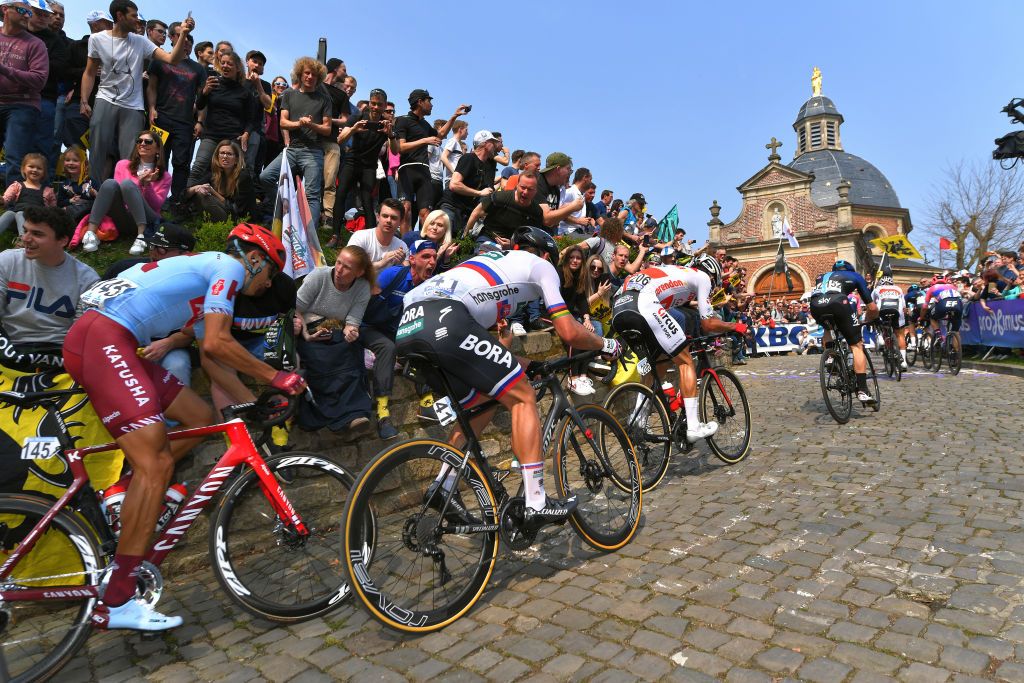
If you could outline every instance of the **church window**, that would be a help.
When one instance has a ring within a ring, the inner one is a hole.
[[[806,126],[800,127],[799,136],[799,153],[804,153],[807,149],[807,135]]]
[[[826,123],[826,139],[828,147],[836,147],[836,122],[830,121]]]
[[[810,143],[811,149],[819,149],[822,145],[822,137],[821,122],[812,122],[810,125]]]

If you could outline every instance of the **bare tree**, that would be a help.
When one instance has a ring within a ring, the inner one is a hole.
[[[1002,170],[996,162],[969,163],[962,162],[945,170],[943,177],[932,194],[924,232],[937,238],[944,237],[957,243],[956,269],[973,269],[989,251],[1015,247],[1024,235],[1024,174],[1013,170]]]

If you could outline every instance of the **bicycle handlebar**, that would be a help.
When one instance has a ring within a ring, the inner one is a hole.
[[[226,421],[239,417],[248,421],[258,422],[260,426],[267,428],[281,425],[293,415],[298,405],[298,397],[290,395],[280,389],[268,388],[262,392],[256,401],[228,406],[221,411]]]

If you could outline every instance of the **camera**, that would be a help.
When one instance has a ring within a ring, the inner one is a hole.
[[[1016,160],[1024,157],[1024,131],[1014,131],[995,140],[996,148],[993,152],[993,158],[997,160],[1010,159],[1014,160],[1010,167],[1016,164]],[[1024,98],[1013,98],[1001,111],[1017,123],[1024,124]]]
[[[373,121],[367,120],[366,129],[368,131],[379,131],[382,127],[384,122],[379,121],[375,122]]]

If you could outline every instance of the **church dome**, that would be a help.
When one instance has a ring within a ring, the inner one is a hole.
[[[843,118],[830,98],[819,95],[810,98],[802,105],[798,113],[794,127],[807,118],[826,115],[838,117],[841,123]]]
[[[851,204],[891,208],[901,208],[897,195],[888,180],[881,171],[869,162],[859,157],[840,150],[820,149],[803,153],[788,165],[798,171],[815,175],[811,188],[811,200],[820,207],[834,206],[839,203],[838,184],[844,179],[851,183],[849,198]],[[810,100],[822,99],[828,101],[824,97]]]

